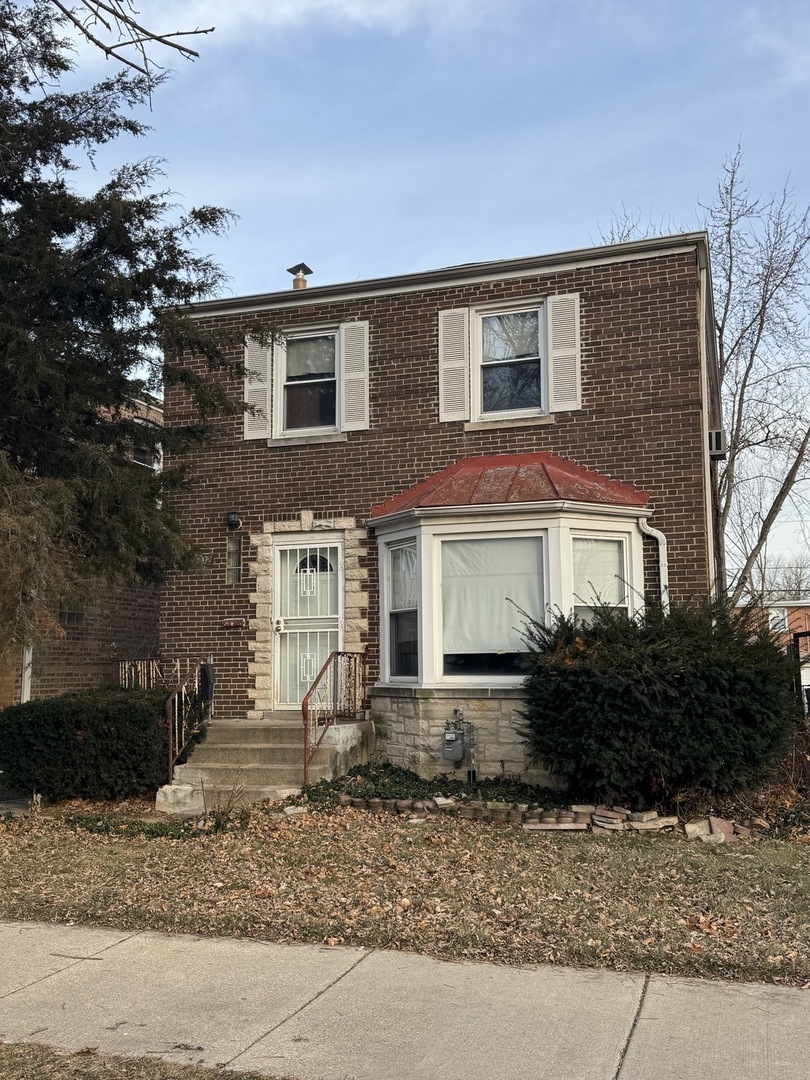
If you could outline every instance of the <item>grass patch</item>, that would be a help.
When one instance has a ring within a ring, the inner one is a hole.
[[[810,844],[758,841],[711,848],[673,835],[547,836],[444,817],[421,824],[341,808],[286,819],[257,806],[225,831],[198,831],[188,840],[120,827],[132,818],[110,813],[110,827],[84,828],[74,807],[0,824],[0,861],[4,886],[0,894],[0,918],[79,922],[117,927],[415,951],[442,959],[485,960],[516,964],[548,962],[670,974],[766,981],[790,985],[810,984],[810,902]],[[104,821],[105,812],[84,808],[81,820]]]
[[[0,1044],[0,1080],[214,1080],[225,1075],[239,1076],[239,1080],[267,1080],[267,1074],[241,1072],[228,1074],[219,1069],[177,1064],[149,1058],[133,1058],[101,1057],[92,1047],[74,1053],[35,1044]]]

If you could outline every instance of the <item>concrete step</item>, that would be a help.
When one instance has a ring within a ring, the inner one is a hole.
[[[251,722],[247,721],[222,721],[214,720],[208,725],[205,738],[200,745],[238,744],[243,743],[253,745],[297,744],[301,746],[303,742],[303,724],[300,718],[296,721]]]
[[[216,765],[247,765],[256,764],[302,766],[303,758],[303,741],[293,744],[280,744],[276,745],[249,743],[224,743],[212,742],[207,739],[194,748],[191,759],[196,767]]]
[[[303,763],[296,766],[267,764],[250,764],[246,765],[213,763],[198,768],[193,761],[189,764],[176,766],[174,772],[174,783],[190,784],[194,787],[228,788],[235,791],[241,788],[270,787],[300,788],[303,784]],[[309,780],[312,784],[332,774],[329,765],[313,762],[309,769]]]

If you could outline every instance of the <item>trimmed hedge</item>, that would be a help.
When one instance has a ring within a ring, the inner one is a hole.
[[[693,787],[720,793],[757,787],[787,748],[798,714],[798,702],[790,687],[796,669],[756,610],[731,611],[724,604],[707,602],[699,606],[674,606],[667,612],[654,605],[633,618],[608,606],[599,606],[588,624],[558,614],[548,627],[529,620],[525,632],[530,651],[529,673],[525,682],[524,734],[536,759],[580,796],[648,805]]]
[[[35,791],[50,800],[73,798],[112,800],[157,788],[166,778],[167,743],[163,709],[164,695],[160,692],[108,689],[38,700],[0,710],[0,768],[4,785],[27,793]]]

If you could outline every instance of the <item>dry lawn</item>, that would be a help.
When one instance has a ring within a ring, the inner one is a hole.
[[[220,1070],[194,1066],[179,1065],[147,1058],[126,1059],[98,1056],[93,1048],[71,1053],[34,1044],[0,1044],[0,1080],[222,1080],[223,1075],[238,1076],[240,1080],[267,1080],[266,1076],[253,1073],[225,1074]]]
[[[223,833],[198,832],[179,838],[145,836],[139,819],[84,806],[79,825],[72,810],[0,823],[0,918],[80,922],[117,927],[408,950],[444,959],[486,960],[515,964],[544,962],[810,986],[810,843],[761,841],[710,848],[673,835],[546,836],[447,817],[413,825],[403,819],[344,809],[283,819],[259,807]]]

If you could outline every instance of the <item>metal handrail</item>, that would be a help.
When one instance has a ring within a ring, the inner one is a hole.
[[[172,783],[174,766],[180,758],[194,735],[198,734],[209,717],[210,711],[210,703],[200,699],[200,674],[202,666],[207,662],[204,657],[191,667],[187,675],[175,688],[165,702],[165,714],[167,730],[168,751],[168,784]]]
[[[148,657],[118,661],[118,685],[125,688],[134,689],[150,690],[160,688],[168,688],[173,685],[177,685],[180,680],[181,663],[179,659],[169,660],[153,657]]]
[[[301,703],[304,731],[304,785],[308,783],[308,771],[309,765],[330,726],[339,720],[355,720],[363,718],[365,706],[366,672],[366,658],[364,653],[335,651],[330,654]]]

